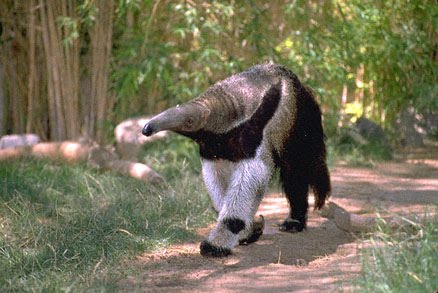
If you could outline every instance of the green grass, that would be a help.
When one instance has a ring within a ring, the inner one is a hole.
[[[129,178],[110,173],[101,173],[81,165],[69,166],[41,160],[26,159],[17,161],[0,163],[0,291],[29,291],[33,292],[52,291],[115,290],[118,279],[122,278],[126,268],[120,267],[123,261],[143,252],[173,243],[193,239],[195,228],[211,222],[213,217],[209,210],[210,203],[200,179],[199,173],[189,168],[185,160],[175,160],[164,175],[171,178],[165,186],[158,187]]]
[[[384,220],[380,221],[377,227],[377,231],[371,235],[371,238],[367,241],[370,245],[366,248],[362,250],[362,276],[357,280],[358,292],[437,292],[438,288],[438,218],[435,212],[435,216],[429,216],[419,221],[407,219],[404,220],[405,224],[394,231]]]
[[[139,156],[140,156],[141,160],[161,174],[165,174],[166,178],[177,179],[181,177],[181,172],[180,168],[175,168],[176,166],[183,165],[185,170],[192,173],[199,174],[201,169],[198,146],[192,140],[176,134],[172,133],[163,139],[146,144]]]
[[[330,166],[334,165],[336,161],[341,161],[351,166],[362,167],[374,167],[376,163],[391,160],[393,156],[393,152],[389,146],[380,143],[376,141],[371,141],[365,145],[361,145],[353,141],[347,137],[343,137],[339,138],[337,137],[328,140],[327,144],[328,154],[328,163]]]

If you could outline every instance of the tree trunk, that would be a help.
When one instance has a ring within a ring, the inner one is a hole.
[[[7,91],[4,96],[4,106],[3,110],[5,127],[3,131],[7,132],[11,130],[17,133],[24,133],[26,129],[27,88],[28,60],[27,41],[26,36],[23,32],[23,20],[16,16],[25,11],[26,5],[20,2],[12,2],[0,1],[0,18],[2,27],[1,42],[1,62],[3,66],[3,83],[4,87]]]
[[[6,101],[4,94],[3,87],[4,83],[3,76],[3,65],[0,59],[0,135],[1,137],[4,133],[5,135],[5,127]]]

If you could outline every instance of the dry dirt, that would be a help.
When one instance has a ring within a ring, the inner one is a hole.
[[[280,193],[271,193],[266,196],[258,212],[264,216],[266,221],[264,233],[258,242],[248,246],[240,246],[233,250],[233,256],[221,259],[204,258],[199,255],[199,243],[208,232],[208,228],[200,230],[198,239],[193,242],[170,247],[164,250],[139,256],[133,263],[125,264],[134,269],[134,273],[119,283],[121,289],[126,292],[323,292],[353,291],[350,282],[360,271],[360,258],[357,250],[363,244],[358,236],[338,229],[333,220],[324,218],[314,211],[309,211],[308,230],[294,234],[279,232],[277,226],[288,214],[286,199]],[[399,157],[397,161],[379,164],[372,168],[354,168],[339,164],[331,171],[333,191],[331,200],[350,212],[365,215],[374,214],[378,212],[382,215],[417,213],[423,213],[426,206],[438,205],[438,148],[430,148],[412,155]]]

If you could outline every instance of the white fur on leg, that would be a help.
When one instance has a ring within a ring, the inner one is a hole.
[[[219,213],[221,209],[223,200],[230,181],[231,176],[236,167],[235,166],[236,163],[224,160],[213,160],[201,159],[202,168],[202,172],[205,185],[208,191],[214,206],[215,210]]]
[[[231,176],[225,196],[221,198],[221,207],[219,214],[217,226],[213,229],[208,237],[208,241],[212,244],[219,247],[232,248],[236,245],[239,239],[239,234],[234,234],[223,224],[223,220],[228,219],[238,219],[243,221],[248,229],[251,225],[253,218],[261,199],[261,197],[268,183],[271,176],[271,171],[268,165],[257,156],[253,159],[246,159],[236,163],[232,163],[235,168]]]

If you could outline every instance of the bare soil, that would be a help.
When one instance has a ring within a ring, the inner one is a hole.
[[[280,232],[277,225],[287,216],[288,210],[286,199],[279,193],[271,193],[265,197],[258,212],[264,216],[266,221],[264,233],[258,242],[247,246],[238,246],[230,257],[219,259],[201,257],[199,253],[199,243],[210,229],[200,229],[198,238],[192,243],[186,243],[170,247],[163,250],[138,256],[136,260],[127,264],[134,272],[118,284],[124,292],[154,292],[326,292],[353,291],[351,282],[360,272],[361,265],[358,249],[363,243],[359,234],[353,234],[338,229],[333,220],[324,218],[314,211],[309,212],[308,228],[304,232],[293,234]],[[397,214],[424,213],[425,209],[438,204],[438,147],[416,151],[411,155],[402,154],[397,161],[378,164],[373,168],[359,168],[338,164],[331,172],[333,190],[331,200],[350,212],[365,215],[374,215],[378,212],[381,216]]]

